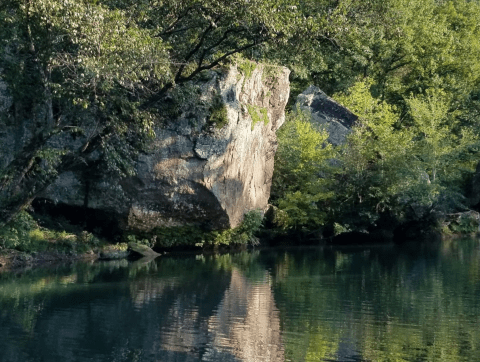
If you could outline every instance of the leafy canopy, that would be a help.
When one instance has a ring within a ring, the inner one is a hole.
[[[0,65],[2,79],[6,83],[12,99],[12,106],[1,121],[2,128],[11,125],[19,126],[28,119],[33,133],[5,170],[1,170],[0,199],[1,213],[0,222],[7,220],[52,182],[59,173],[89,163],[89,157],[95,151],[102,151],[107,168],[119,174],[132,174],[130,162],[142,140],[152,135],[155,113],[137,108],[141,101],[161,88],[169,78],[169,63],[165,43],[148,29],[141,28],[121,10],[113,10],[89,1],[66,1],[44,0],[32,1],[6,0],[0,3]],[[73,137],[72,142],[65,142],[65,137]]]

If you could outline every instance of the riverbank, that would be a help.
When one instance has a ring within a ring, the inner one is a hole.
[[[83,252],[75,252],[71,250],[66,252],[63,250],[54,250],[35,252],[28,252],[11,249],[6,249],[0,250],[0,273],[4,271],[12,271],[32,268],[42,266],[81,261],[110,260],[118,260],[139,257],[154,258],[162,255],[157,253],[147,246],[136,243],[121,243],[119,244],[108,244]]]
[[[50,251],[29,253],[10,249],[6,249],[1,251],[0,252],[0,272],[20,270],[28,268],[32,268],[50,264],[67,262],[82,261],[90,261],[99,259],[99,254],[92,252],[77,254],[69,254],[58,251]]]
[[[0,229],[0,271],[28,269],[39,266],[84,261],[123,259],[131,257],[136,249],[147,248],[147,255],[159,255],[147,247],[155,244],[157,252],[179,254],[193,253],[198,254],[215,254],[234,253],[246,249],[250,246],[257,248],[270,248],[280,246],[358,246],[394,244],[400,244],[413,240],[418,243],[470,235],[477,227],[476,217],[466,219],[468,223],[457,218],[439,227],[421,228],[418,223],[403,230],[395,236],[391,230],[377,230],[369,233],[354,231],[348,231],[327,237],[320,232],[286,231],[262,225],[262,220],[256,216],[253,223],[248,216],[245,222],[237,229],[208,233],[209,239],[184,228],[168,230],[158,235],[146,235],[140,236],[126,235],[117,238],[116,243],[84,230],[81,226],[51,219],[47,221],[35,219],[24,211],[9,225]],[[210,242],[197,243],[191,234],[198,238]]]

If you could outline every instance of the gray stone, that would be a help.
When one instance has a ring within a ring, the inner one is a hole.
[[[175,102],[175,91],[184,92],[178,109],[173,117],[155,129],[156,136],[149,149],[138,157],[135,176],[116,181],[107,175],[87,182],[85,170],[62,173],[55,183],[48,188],[43,197],[58,203],[104,211],[119,218],[121,228],[148,231],[156,227],[195,225],[211,229],[221,229],[238,226],[245,213],[252,210],[265,210],[269,199],[275,152],[277,147],[276,132],[285,120],[284,110],[289,96],[289,70],[282,67],[265,70],[265,66],[258,64],[248,78],[234,66],[219,73],[212,71],[207,82],[192,83],[172,92],[171,101]],[[0,155],[4,166],[8,163],[13,151],[21,149],[28,135],[28,129],[7,129],[0,138]],[[209,121],[213,105],[220,102],[226,108],[227,122],[217,125]],[[56,147],[73,147],[82,141],[60,136],[51,140],[50,145]],[[254,124],[249,110],[253,107],[261,117],[266,114],[268,118]],[[91,155],[90,160],[98,159],[98,155]],[[185,88],[189,93],[185,96]]]
[[[345,143],[346,137],[351,131],[352,127],[358,118],[356,115],[329,97],[316,86],[311,86],[297,97],[296,105],[302,110],[311,113],[312,119],[312,123],[326,129],[329,134],[329,142],[335,145],[339,145]]]
[[[149,247],[148,246],[132,242],[131,241],[128,245],[129,250],[130,250],[135,254],[139,255],[143,257],[147,257],[151,258],[152,257],[156,257],[160,255],[154,251]]]
[[[258,65],[248,80],[233,66],[223,76],[216,73],[208,83],[201,85],[201,101],[205,104],[211,104],[214,98],[220,96],[226,108],[228,122],[220,130],[215,127],[208,128],[208,112],[202,114],[202,109],[184,110],[181,119],[171,124],[168,130],[158,130],[156,143],[151,152],[140,157],[137,167],[137,178],[122,181],[122,187],[133,201],[129,211],[128,224],[138,229],[149,230],[155,227],[181,226],[188,224],[201,224],[213,229],[235,227],[241,222],[245,213],[256,209],[265,210],[270,193],[274,156],[277,144],[275,132],[284,123],[284,109],[289,96],[288,69],[279,67],[275,79],[266,82],[263,74],[264,66]],[[246,109],[248,105],[263,109],[268,115],[268,125],[260,121],[252,127],[252,118]],[[194,113],[194,121],[186,122],[185,117]]]

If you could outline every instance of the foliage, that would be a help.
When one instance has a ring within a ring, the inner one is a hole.
[[[315,83],[360,116],[359,121],[342,152],[336,152],[326,142],[326,134],[307,125],[307,116],[294,112],[288,117],[304,119],[287,122],[280,134],[272,198],[286,217],[282,218],[283,228],[316,227],[327,222],[358,227],[374,223],[381,212],[390,212],[400,219],[422,212],[446,213],[463,207],[462,188],[477,160],[480,105],[480,28],[478,24],[480,5],[478,1],[394,0],[341,1],[329,0],[242,0],[233,2],[224,0],[164,0],[35,1],[5,0],[0,3],[0,65],[2,81],[6,82],[13,103],[0,120],[0,127],[22,126],[27,119],[30,126],[24,146],[0,174],[0,225],[4,225],[65,171],[99,171],[122,177],[134,174],[133,162],[154,134],[153,130],[162,118],[175,118],[184,102],[186,107],[199,99],[198,88],[193,82],[209,76],[211,69],[233,62],[246,79],[251,77],[259,61],[264,61],[263,80],[269,82],[280,64],[291,67],[294,94],[310,83]],[[209,122],[219,128],[225,126],[227,110],[221,101],[210,109]],[[260,121],[269,123],[266,109],[248,105],[253,127]],[[217,235],[219,243],[229,242],[236,234],[231,231]],[[165,102],[168,91],[175,101]],[[357,225],[351,224],[350,215],[358,219]]]
[[[458,102],[478,86],[478,61],[480,50],[478,19],[480,12],[480,5],[477,1],[393,0],[340,1],[324,0],[320,1],[303,1],[297,11],[303,15],[302,27],[294,32],[283,47],[268,47],[265,57],[273,58],[292,69],[293,87],[294,94],[305,89],[308,84],[315,83],[329,94],[347,90],[361,77],[370,77],[376,81],[375,94],[392,103],[402,105],[404,96],[421,93],[430,87],[446,89],[459,96]]]
[[[2,120],[10,125],[19,125],[25,120],[35,126],[35,131],[15,158],[1,174],[0,195],[0,223],[5,223],[16,213],[27,205],[63,172],[80,168],[96,167],[122,177],[134,174],[132,162],[153,134],[153,126],[163,112],[165,97],[169,91],[184,87],[192,80],[202,78],[206,71],[223,65],[235,54],[244,53],[248,58],[259,57],[261,46],[283,44],[300,26],[297,1],[260,0],[231,2],[214,0],[204,1],[192,0],[140,1],[126,0],[72,1],[42,0],[25,2],[18,0],[4,0],[0,5],[0,67],[14,105]],[[221,128],[226,110],[220,107],[212,112],[212,120]],[[249,76],[256,64],[245,58],[240,65]]]
[[[394,196],[412,183],[412,178],[410,165],[413,134],[407,129],[398,130],[394,127],[398,119],[398,115],[393,107],[373,97],[370,92],[373,82],[369,80],[355,84],[350,90],[348,94],[340,94],[335,96],[336,100],[358,115],[359,119],[339,157],[341,166],[335,187],[337,203],[342,210],[338,212],[347,214],[355,210],[358,214],[358,221],[344,219],[342,223],[348,223],[369,224],[375,222],[377,214],[391,208],[394,201]]]
[[[197,226],[187,226],[154,228],[150,233],[140,235],[136,240],[147,240],[150,245],[160,247],[189,246],[193,246],[196,244],[203,242],[205,232],[202,232]]]
[[[210,242],[214,245],[218,245],[245,244],[257,245],[259,242],[255,235],[262,225],[263,221],[263,216],[261,212],[257,210],[257,211],[254,210],[246,213],[243,220],[241,224],[235,228],[221,232],[213,232],[213,240]]]
[[[149,232],[139,232],[135,234],[124,235],[127,241],[140,243],[152,247],[161,247],[165,248],[176,247],[210,247],[208,246],[247,244],[255,245],[259,242],[255,235],[262,225],[263,219],[262,212],[254,210],[246,213],[241,224],[235,228],[217,231],[206,231],[195,225],[191,225],[168,227],[159,227],[155,228]]]
[[[340,158],[342,166],[336,192],[338,203],[345,212],[359,212],[360,218],[356,223],[373,224],[380,213],[387,211],[392,213],[400,220],[413,214],[434,212],[443,213],[462,206],[463,198],[460,187],[465,174],[473,171],[474,165],[470,147],[477,142],[476,137],[471,130],[463,128],[460,134],[455,134],[456,124],[453,112],[448,112],[450,101],[441,90],[430,90],[424,95],[412,96],[406,100],[409,107],[409,114],[413,124],[409,127],[398,126],[400,116],[396,109],[385,102],[374,98],[370,92],[374,85],[371,79],[358,83],[350,89],[348,94],[340,94],[335,98],[359,116],[359,121],[351,134]]]
[[[210,124],[214,124],[217,129],[221,129],[228,124],[228,114],[226,106],[223,102],[221,96],[217,96],[213,98],[212,106],[210,112],[210,116],[208,122]]]
[[[0,247],[6,249],[15,249],[21,251],[30,253],[35,252],[51,251],[75,253],[83,253],[101,246],[103,244],[93,235],[85,231],[78,234],[69,233],[65,231],[59,231],[47,229],[39,226],[27,211],[22,211],[15,216],[11,221],[0,229]]]
[[[127,243],[133,243],[147,246],[150,248],[152,248],[155,244],[156,239],[154,238],[150,239],[146,238],[137,238],[137,236],[132,234],[129,234],[124,237],[126,238],[127,242],[120,244],[127,245],[129,244]]]
[[[203,72],[229,61],[232,55],[244,53],[251,57],[261,52],[260,47],[265,44],[274,44],[284,43],[298,24],[294,21],[298,16],[295,6],[296,1],[260,0],[242,1],[212,0],[203,1],[195,0],[167,0],[163,1],[103,0],[102,2],[111,8],[124,10],[131,14],[131,19],[144,28],[152,31],[169,46],[170,66],[172,79],[161,92],[155,93],[143,107],[148,107],[162,100],[166,90],[175,85],[179,85],[194,79]],[[246,73],[251,72],[252,63],[241,63],[247,66]]]
[[[446,234],[459,233],[468,234],[475,233],[479,232],[479,228],[480,214],[474,211],[468,211],[452,214],[447,215],[443,223],[442,232]]]
[[[245,106],[247,106],[248,112],[252,120],[252,125],[251,127],[252,131],[257,123],[261,122],[265,125],[267,125],[269,121],[267,110],[268,109],[248,104]]]
[[[286,123],[278,133],[279,146],[275,157],[275,167],[272,185],[272,199],[278,205],[279,209],[287,214],[287,218],[283,218],[282,228],[297,228],[304,225],[313,228],[325,223],[327,214],[325,208],[328,201],[332,199],[333,195],[329,188],[331,182],[330,173],[332,169],[331,163],[335,154],[331,145],[327,143],[328,136],[327,132],[316,130],[310,122],[309,115],[298,109],[288,115]]]
[[[25,240],[30,240],[30,233],[35,230],[36,224],[32,217],[26,212],[21,212],[15,216],[15,217],[11,222],[0,229],[0,239],[2,248],[8,248],[13,249],[23,244]]]
[[[237,67],[240,72],[244,75],[244,81],[251,78],[255,69],[256,69],[257,65],[256,63],[247,59],[242,59],[241,57],[237,57]]]
[[[460,126],[456,111],[452,111],[452,101],[448,94],[440,89],[429,89],[422,95],[411,96],[405,99],[408,111],[409,126],[401,124],[402,115],[398,108],[373,96],[372,92],[376,87],[375,81],[368,78],[355,84],[346,92],[335,95],[336,100],[348,108],[359,117],[345,145],[335,150],[326,145],[327,133],[314,131],[308,115],[293,113],[278,135],[279,147],[277,152],[272,191],[273,202],[288,215],[281,224],[282,228],[303,227],[312,230],[326,224],[333,224],[335,230],[346,227],[351,230],[364,230],[376,224],[382,214],[387,213],[400,222],[420,219],[429,215],[441,216],[454,211],[465,209],[463,191],[464,181],[474,170],[478,137],[471,127]]]
[[[18,0],[5,0],[0,5],[0,67],[12,99],[13,106],[3,121],[18,126],[27,118],[31,124],[33,133],[24,146],[2,173],[2,182],[0,186],[1,223],[6,222],[54,180],[59,173],[87,164],[92,153],[100,150],[104,155],[104,167],[120,175],[130,175],[133,171],[130,161],[135,157],[135,149],[147,138],[152,136],[155,114],[139,108],[140,102],[163,86],[169,76],[166,46],[151,30],[138,27],[123,10],[109,9],[95,2],[43,0],[25,3]],[[61,145],[52,149],[53,144]],[[65,142],[70,136],[72,141]]]

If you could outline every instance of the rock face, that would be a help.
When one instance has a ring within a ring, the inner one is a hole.
[[[163,126],[156,129],[156,137],[149,149],[140,155],[136,164],[136,176],[115,182],[108,176],[86,181],[85,175],[88,171],[63,173],[45,194],[45,199],[70,207],[83,207],[89,210],[99,210],[120,219],[122,228],[132,228],[144,231],[157,227],[197,225],[210,229],[219,229],[237,226],[242,221],[244,213],[256,209],[265,210],[270,193],[271,181],[277,144],[275,133],[285,120],[284,109],[289,97],[289,70],[285,68],[265,66],[248,61],[247,67],[233,66],[228,69],[206,72],[202,81],[174,89],[165,104],[171,103],[171,107],[159,110],[171,114]],[[15,141],[0,137],[0,144],[8,144]]]
[[[197,107],[195,110],[185,110],[180,118],[166,128],[157,131],[157,138],[151,153],[140,156],[137,167],[138,177],[123,182],[122,187],[133,201],[129,211],[129,224],[139,229],[150,229],[156,226],[177,226],[192,223],[205,223],[212,229],[235,227],[241,222],[245,213],[255,209],[265,210],[269,198],[275,153],[277,145],[275,132],[284,122],[284,109],[289,96],[288,69],[279,67],[276,73],[266,78],[264,66],[257,65],[250,76],[241,73],[234,67],[221,77],[215,76],[211,81],[201,86],[203,104],[221,103],[218,112],[224,112],[225,119],[213,124],[209,120],[209,115]]]
[[[357,116],[341,105],[329,97],[317,87],[311,86],[297,97],[296,105],[301,109],[312,114],[312,123],[325,127],[329,134],[329,142],[334,145],[338,145],[345,142],[345,138],[350,132],[351,128],[358,118]]]

